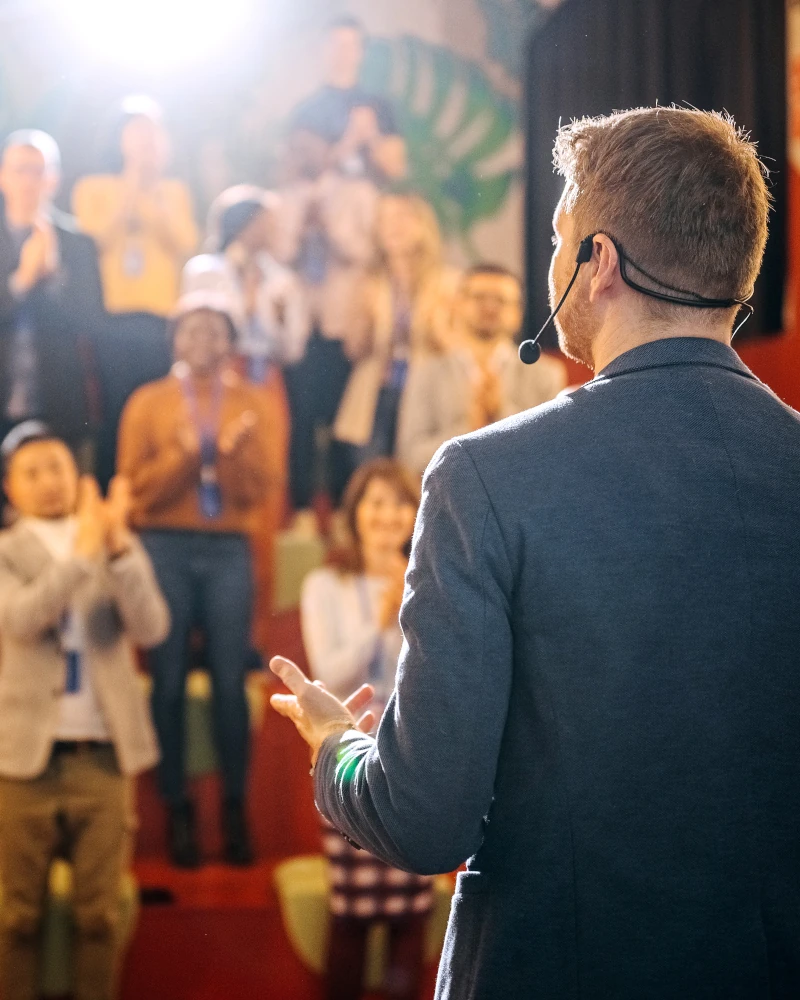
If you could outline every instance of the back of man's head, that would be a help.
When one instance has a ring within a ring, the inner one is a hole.
[[[755,146],[729,116],[687,108],[645,108],[576,121],[560,129],[554,151],[555,167],[566,180],[564,208],[574,216],[576,241],[601,230],[614,238],[631,261],[666,284],[710,298],[748,299],[761,266],[766,240],[770,197],[766,183],[767,171],[758,158]],[[661,316],[680,308],[647,299],[649,309]]]

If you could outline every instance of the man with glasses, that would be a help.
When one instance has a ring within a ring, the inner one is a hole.
[[[479,263],[465,274],[457,304],[456,350],[412,363],[399,418],[397,456],[403,463],[421,476],[439,446],[453,437],[476,430],[550,400],[566,385],[566,366],[555,357],[544,355],[534,367],[520,366],[514,341],[522,321],[522,297],[519,279],[503,266]]]

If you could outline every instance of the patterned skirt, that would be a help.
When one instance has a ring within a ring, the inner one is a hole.
[[[433,877],[413,875],[385,864],[366,851],[357,849],[347,842],[337,830],[323,818],[322,823],[323,850],[329,863],[330,881],[330,906],[333,916],[374,920],[393,920],[415,915],[428,915],[433,905]]]

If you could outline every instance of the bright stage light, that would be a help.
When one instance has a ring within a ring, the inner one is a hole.
[[[66,19],[75,41],[94,55],[109,62],[149,71],[167,71],[197,63],[245,33],[247,21],[253,12],[255,0],[67,0],[55,0],[60,19]]]

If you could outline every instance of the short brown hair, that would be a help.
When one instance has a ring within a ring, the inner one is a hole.
[[[376,479],[385,482],[394,489],[399,497],[418,509],[420,498],[419,482],[404,465],[391,458],[379,458],[368,462],[358,468],[349,481],[342,500],[342,512],[347,532],[347,540],[345,544],[331,552],[327,563],[345,574],[355,574],[363,571],[363,559],[356,521],[357,509],[369,486]]]
[[[749,298],[761,266],[767,235],[767,221],[771,198],[766,184],[768,173],[747,133],[740,129],[729,115],[675,107],[652,107],[575,121],[559,129],[554,152],[555,168],[566,180],[565,209],[575,217],[577,240],[600,230],[617,239],[629,259],[667,284],[710,298]],[[663,313],[680,307],[653,302],[653,311]]]

